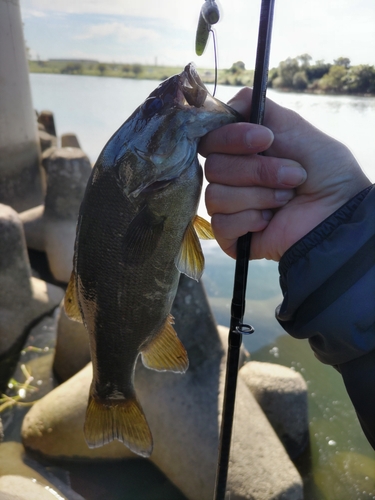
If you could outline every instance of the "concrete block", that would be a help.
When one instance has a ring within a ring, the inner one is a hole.
[[[72,265],[76,227],[80,205],[82,200],[88,179],[91,173],[91,163],[83,151],[77,148],[65,147],[67,148],[50,148],[43,153],[43,163],[47,176],[47,189],[44,206],[23,212],[20,216],[24,224],[26,238],[29,248],[45,251],[51,272],[56,280],[64,282],[69,282]]]
[[[301,374],[287,367],[271,363],[250,361],[241,368],[240,375],[261,407],[287,451],[290,457],[294,459],[303,452],[308,442],[309,435],[308,430],[308,412],[307,385]]]
[[[25,335],[28,327],[39,317],[53,310],[60,302],[64,293],[62,289],[31,276],[31,272],[22,223],[17,213],[10,206],[0,205],[0,355],[4,354]]]

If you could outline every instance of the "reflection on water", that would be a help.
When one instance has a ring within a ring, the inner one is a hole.
[[[308,384],[310,451],[297,461],[297,466],[303,474],[305,485],[305,498],[313,500],[369,500],[375,498],[375,453],[364,436],[361,429],[339,373],[329,366],[321,364],[314,356],[307,341],[296,340],[287,335],[278,338],[270,345],[252,353],[253,360],[277,363],[287,366],[301,373]],[[251,339],[245,339],[246,347],[251,350]]]

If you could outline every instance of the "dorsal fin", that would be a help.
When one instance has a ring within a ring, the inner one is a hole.
[[[178,337],[172,325],[173,323],[173,317],[169,315],[163,327],[157,335],[152,340],[141,353],[143,364],[148,368],[160,371],[170,371],[180,373],[184,373],[188,367],[188,357],[185,349],[182,343]]]
[[[64,308],[67,316],[71,319],[82,323],[82,318],[78,302],[77,291],[76,287],[75,274],[73,270],[71,275],[66,291],[64,299]]]
[[[176,260],[176,266],[179,271],[198,281],[203,273],[204,267],[204,258],[200,243],[196,232],[193,226],[192,222],[190,222],[185,232],[182,243],[181,248]]]
[[[210,222],[207,221],[203,218],[198,215],[196,215],[193,221],[193,225],[195,230],[197,234],[200,239],[214,239],[214,236]]]

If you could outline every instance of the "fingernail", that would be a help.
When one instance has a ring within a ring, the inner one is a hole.
[[[276,200],[281,202],[284,201],[288,201],[293,198],[294,194],[294,191],[292,190],[275,190],[275,198]]]
[[[301,184],[305,181],[307,177],[307,173],[302,167],[298,166],[282,166],[278,172],[278,178],[279,182],[288,185],[293,186],[297,186]]]
[[[264,220],[269,221],[271,220],[273,216],[273,212],[270,210],[263,210],[262,212],[262,216]]]
[[[268,148],[273,142],[274,136],[271,130],[265,127],[261,127],[252,129],[247,132],[245,137],[246,145],[250,148],[260,150],[264,150]]]

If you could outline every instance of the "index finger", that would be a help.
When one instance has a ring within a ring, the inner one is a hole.
[[[272,131],[264,126],[244,122],[240,122],[223,126],[209,133],[201,139],[198,150],[201,155],[205,157],[213,153],[219,153],[243,155],[255,154],[266,150],[272,144],[274,137]]]

